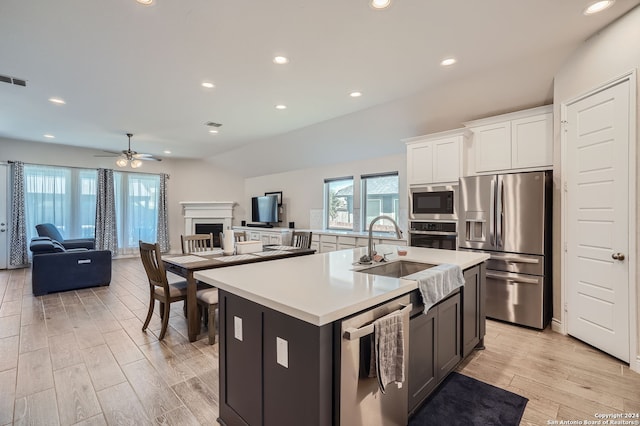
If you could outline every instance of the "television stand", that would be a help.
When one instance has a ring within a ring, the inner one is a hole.
[[[273,228],[273,225],[266,223],[247,223],[246,225],[247,227],[266,228]]]

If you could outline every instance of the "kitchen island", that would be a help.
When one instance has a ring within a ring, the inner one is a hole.
[[[196,272],[195,278],[220,288],[220,422],[227,425],[314,424],[320,425],[341,424],[340,394],[341,370],[340,362],[341,332],[340,327],[342,320],[402,297],[414,303],[409,340],[408,378],[409,400],[402,409],[410,412],[434,389],[473,346],[481,344],[484,333],[483,290],[484,276],[483,263],[489,256],[476,253],[408,247],[406,256],[398,257],[393,246],[387,248],[378,245],[378,253],[393,252],[387,257],[390,262],[401,260],[435,265],[445,263],[457,264],[464,270],[467,283],[429,311],[429,315],[422,315],[416,281],[365,273],[366,265],[354,265],[366,249],[360,248],[241,266]],[[435,347],[441,342],[453,343],[452,347],[445,350]],[[444,305],[442,320],[438,320],[438,311]],[[425,339],[433,339],[429,346],[424,343]],[[414,328],[414,317],[420,320]],[[433,368],[423,368],[425,364],[431,364]]]

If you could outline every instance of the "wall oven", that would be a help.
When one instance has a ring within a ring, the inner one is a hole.
[[[409,192],[409,214],[411,220],[444,220],[457,221],[458,217],[457,215],[458,185],[435,185],[433,186],[426,186],[410,187]]]
[[[410,222],[409,237],[409,246],[432,248],[437,249],[456,250],[458,245],[457,238],[457,222],[435,222],[414,221]]]

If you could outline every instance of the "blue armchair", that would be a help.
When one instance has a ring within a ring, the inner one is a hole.
[[[36,225],[36,229],[40,237],[48,237],[53,240],[60,242],[66,249],[73,249],[78,248],[95,249],[95,238],[71,239],[65,240],[56,227],[56,226],[50,223]]]
[[[59,242],[46,237],[37,237],[30,242],[30,249],[33,254],[32,265],[32,293],[37,296],[50,293],[96,286],[105,286],[110,284],[111,278],[111,267],[112,255],[110,250],[89,250],[85,248],[67,249]]]

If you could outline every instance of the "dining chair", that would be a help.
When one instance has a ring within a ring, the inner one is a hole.
[[[293,231],[292,236],[292,246],[300,248],[304,248],[309,249],[311,245],[311,241],[312,233],[311,231]]]
[[[216,325],[215,316],[215,312],[218,306],[218,288],[210,288],[197,291],[197,302],[203,309],[204,314],[208,332],[208,341],[210,345],[215,344]]]
[[[186,254],[207,251],[212,250],[214,246],[212,232],[207,234],[181,235],[181,241],[182,253]]]
[[[170,304],[177,301],[184,301],[186,305],[187,289],[187,280],[169,284],[164,266],[161,257],[160,248],[158,243],[152,244],[139,241],[140,256],[149,281],[150,297],[148,313],[142,328],[142,332],[146,330],[152,317],[156,299],[160,304],[160,314],[162,321],[162,325],[159,340],[163,339],[167,330],[168,322],[170,314]]]

